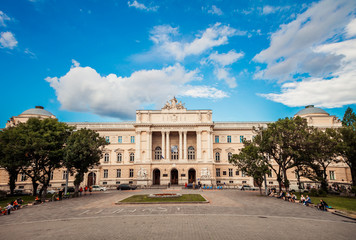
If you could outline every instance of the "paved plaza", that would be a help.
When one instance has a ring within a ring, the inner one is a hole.
[[[79,198],[27,207],[13,213],[9,216],[1,216],[0,221],[2,228],[1,239],[157,239],[304,239],[353,239],[356,235],[356,222],[327,212],[322,212],[313,208],[272,198],[259,196],[256,192],[244,192],[236,190],[210,190],[203,191],[199,190],[159,189],[149,190],[121,191],[111,191],[95,193]],[[200,193],[211,202],[207,204],[164,204],[116,205],[115,202],[134,194],[159,193],[165,192]]]

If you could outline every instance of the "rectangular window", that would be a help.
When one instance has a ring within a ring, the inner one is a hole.
[[[67,170],[63,170],[62,179],[66,179],[68,174]]]
[[[229,171],[229,177],[233,177],[233,169],[230,168]]]
[[[118,143],[122,143],[122,136],[118,136]]]
[[[235,174],[238,176],[239,175],[239,171],[237,170]]]
[[[117,181],[116,184],[120,184],[120,181]]]
[[[50,175],[50,180],[53,180],[53,174],[54,176],[53,170]]]
[[[219,143],[219,136],[215,136],[215,143]]]
[[[131,143],[135,143],[135,136],[131,136],[130,141],[131,139]]]
[[[244,177],[245,177],[245,172],[243,171],[241,171],[241,176]]]
[[[104,176],[102,177],[107,178],[108,178],[108,170],[106,169],[104,169]]]
[[[107,143],[110,143],[110,140],[109,136],[106,136],[105,139]]]
[[[134,177],[134,169],[130,169],[129,172],[129,177],[132,178]]]
[[[107,182],[103,182],[103,185],[107,185]]]
[[[227,142],[230,143],[231,143],[231,136],[227,136]]]
[[[26,181],[27,177],[25,173],[22,173],[21,176],[21,181]]]
[[[240,143],[243,143],[244,139],[244,136],[240,136]]]
[[[273,185],[273,181],[271,181],[267,184]]]
[[[216,171],[216,177],[220,177],[220,168],[217,168]]]
[[[246,184],[248,182],[246,181],[242,181],[243,184]]]
[[[271,170],[268,174],[268,177],[270,178],[274,177],[272,176],[272,172]]]
[[[333,171],[329,171],[330,180],[335,180],[335,172]]]
[[[121,169],[117,169],[117,178],[121,178]]]
[[[217,184],[221,184],[221,181],[219,180],[216,181]]]
[[[230,184],[233,184],[233,181],[229,181]]]
[[[226,176],[227,174],[227,172],[225,171],[223,171],[223,175]]]

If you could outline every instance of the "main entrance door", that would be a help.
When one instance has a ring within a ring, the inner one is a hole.
[[[188,182],[191,183],[196,182],[196,173],[195,169],[189,169],[188,174]]]
[[[171,172],[171,185],[177,185],[178,183],[178,170],[176,169],[172,169]]]
[[[96,181],[96,174],[92,172],[88,174],[88,184],[86,185],[90,186],[95,185]]]
[[[153,174],[153,185],[160,185],[160,170],[158,169],[154,169]]]

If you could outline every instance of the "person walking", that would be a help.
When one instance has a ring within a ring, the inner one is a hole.
[[[90,196],[92,193],[92,185],[91,187],[90,185],[89,190]]]
[[[81,186],[79,190],[80,196],[82,196],[83,188]]]

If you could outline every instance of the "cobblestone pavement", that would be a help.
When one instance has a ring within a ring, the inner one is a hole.
[[[116,191],[100,192],[74,199],[67,200],[26,207],[7,216],[0,216],[0,224],[3,230],[0,239],[131,239],[288,239],[354,239],[356,232],[356,222],[332,214],[328,212],[322,212],[315,209],[273,198],[259,196],[256,192],[243,192],[236,190],[205,190],[179,190],[173,189],[163,190],[157,189],[155,190]],[[211,202],[207,204],[186,204],[116,205],[115,202],[134,194],[161,193],[164,192],[200,193]]]

